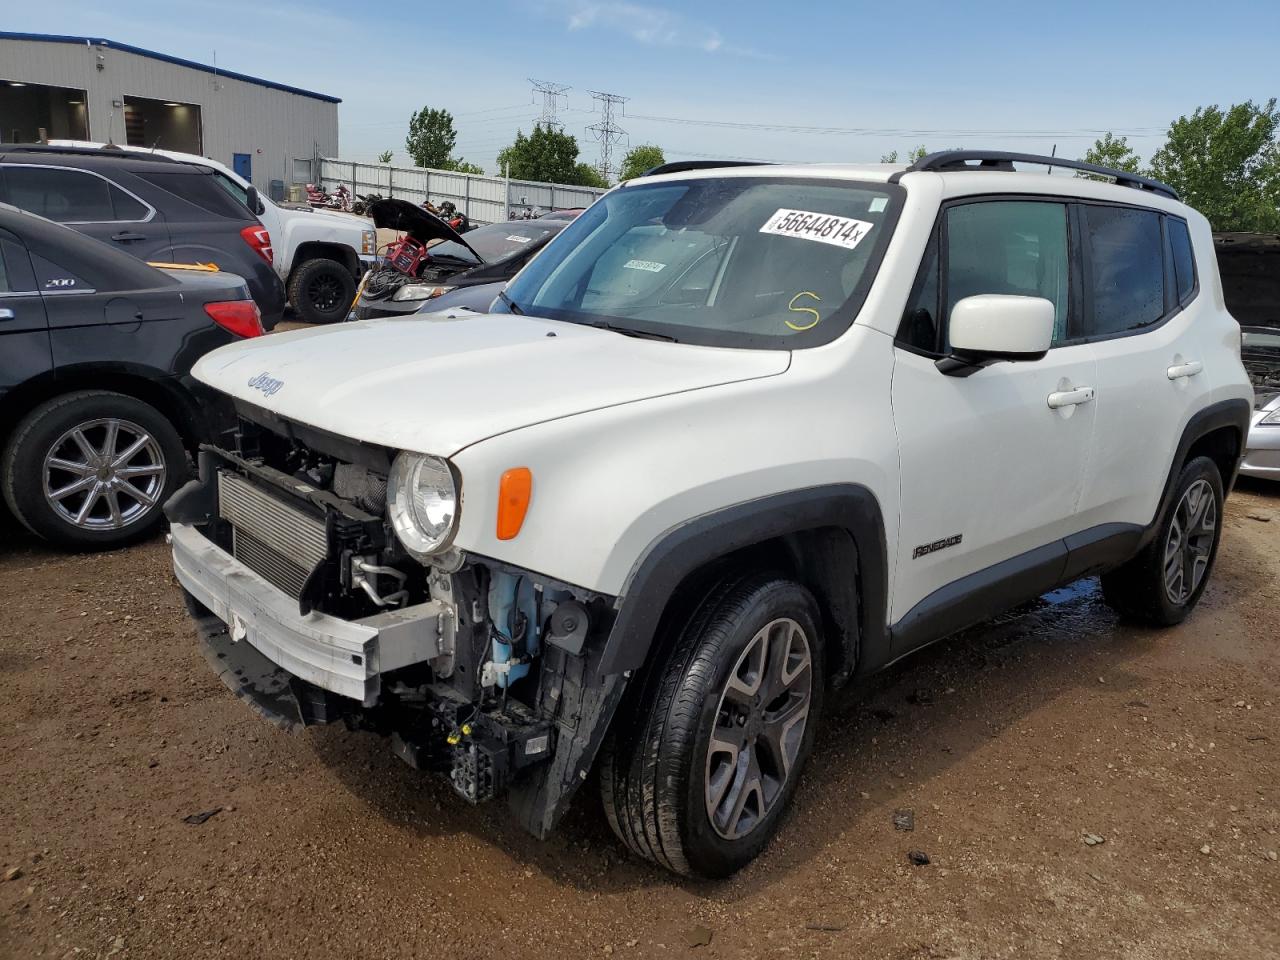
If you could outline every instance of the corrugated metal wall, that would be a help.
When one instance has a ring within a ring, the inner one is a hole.
[[[210,73],[106,46],[0,38],[0,79],[86,89],[90,140],[126,142],[123,110],[112,103],[128,96],[196,104],[201,108],[204,155],[231,167],[234,153],[250,154],[253,183],[265,192],[271,179],[291,182],[291,160],[338,153],[337,104]]]
[[[500,177],[463,174],[442,170],[363,163],[325,157],[321,164],[320,179],[326,189],[332,192],[341,182],[356,194],[377,193],[385,197],[395,197],[419,203],[429,199],[434,204],[451,201],[475,223],[491,223],[505,220],[525,210],[535,210],[544,213],[554,209],[586,207],[606,191],[602,189],[513,180],[509,182]]]

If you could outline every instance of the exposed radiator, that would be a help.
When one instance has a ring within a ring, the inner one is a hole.
[[[289,595],[299,598],[307,580],[327,555],[327,537],[323,521],[262,490],[235,474],[219,472],[219,514],[233,526],[232,548],[234,556],[252,570]]]

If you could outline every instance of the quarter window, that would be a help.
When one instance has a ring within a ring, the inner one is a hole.
[[[1194,290],[1196,282],[1194,261],[1187,223],[1179,219],[1168,217],[1166,223],[1177,285],[1178,303],[1185,304]]]
[[[1087,205],[1081,211],[1084,228],[1084,241],[1090,265],[1091,316],[1085,317],[1085,337],[1107,336],[1138,329],[1158,322],[1165,314],[1164,263],[1159,214],[1153,211],[1130,208]]]

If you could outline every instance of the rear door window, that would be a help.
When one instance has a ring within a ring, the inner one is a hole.
[[[1103,337],[1134,331],[1158,322],[1165,314],[1164,260],[1159,214],[1154,211],[1133,208],[1086,205],[1081,208],[1081,221],[1084,227],[1083,245],[1089,262],[1088,291],[1092,308],[1083,321],[1082,336]]]

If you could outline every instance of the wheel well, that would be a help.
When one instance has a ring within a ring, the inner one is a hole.
[[[342,244],[319,241],[310,241],[302,244],[296,249],[290,275],[306,261],[318,259],[327,259],[336,261],[341,264],[354,276],[358,275],[360,262],[358,256],[353,248]]]
[[[173,424],[188,451],[194,456],[200,440],[201,429],[197,412],[174,391],[152,379],[123,372],[90,368],[59,373],[57,379],[48,377],[25,383],[0,398],[0,420],[5,426],[0,432],[0,448],[4,445],[18,421],[38,405],[56,397],[78,390],[105,390],[127,395],[153,406]]]
[[[1192,443],[1188,450],[1184,465],[1199,456],[1205,456],[1211,459],[1218,468],[1225,491],[1229,492],[1237,468],[1241,450],[1241,435],[1235,427],[1225,426],[1213,430],[1200,437]]]
[[[752,544],[716,558],[691,571],[671,594],[662,613],[658,634],[665,635],[688,618],[713,584],[739,574],[769,571],[794,580],[809,589],[817,602],[827,643],[826,677],[829,683],[838,685],[848,678],[858,662],[860,639],[862,635],[858,551],[852,535],[843,528],[831,526],[791,533]]]

